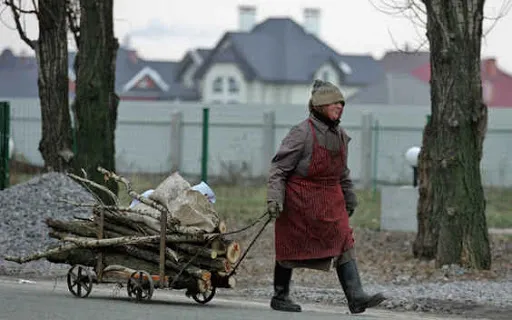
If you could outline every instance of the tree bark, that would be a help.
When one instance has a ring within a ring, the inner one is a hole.
[[[42,121],[42,137],[39,144],[39,150],[43,158],[45,171],[66,171],[70,166],[70,162],[73,156],[72,150],[71,120],[69,106],[67,28],[66,19],[66,8],[60,0],[40,0],[38,16],[39,22],[39,38],[34,47],[38,66],[38,84]]]
[[[77,79],[76,94],[74,105],[77,123],[77,160],[74,168],[79,172],[81,168],[85,169],[90,180],[108,187],[117,196],[118,187],[115,181],[105,181],[102,174],[97,171],[98,165],[115,172],[115,133],[117,117],[118,98],[115,92],[115,66],[118,43],[113,32],[113,0],[80,0],[80,34],[78,46],[79,50],[75,63]],[[99,189],[97,193],[105,204],[112,204],[112,199]]]
[[[480,60],[484,0],[424,0],[427,13],[427,32],[431,53],[431,90],[432,110],[431,119],[425,130],[420,162],[420,198],[418,206],[419,230],[413,249],[418,257],[430,258],[435,255],[437,267],[447,264],[458,264],[472,268],[489,269],[491,265],[491,259],[489,241],[485,215],[485,201],[481,178],[480,163],[487,119],[487,111],[482,99]]]

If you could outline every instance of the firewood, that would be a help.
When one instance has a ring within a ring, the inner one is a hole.
[[[217,251],[197,245],[195,245],[184,243],[175,243],[177,244],[172,244],[170,245],[176,248],[176,250],[181,251],[189,255],[197,255],[205,258],[216,259],[217,257]]]
[[[236,280],[233,276],[229,276],[225,273],[223,272],[220,272],[216,273],[212,273],[212,278],[211,283],[212,281],[212,286],[220,288],[235,288],[236,286]]]

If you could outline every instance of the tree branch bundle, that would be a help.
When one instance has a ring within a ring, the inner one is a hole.
[[[160,220],[155,217],[129,209],[116,206],[106,206],[98,203],[93,206],[92,215],[89,219],[59,220],[48,218],[45,222],[49,229],[49,237],[57,239],[59,244],[42,252],[37,252],[24,257],[6,256],[6,260],[23,263],[44,258],[54,263],[78,264],[94,268],[95,273],[108,280],[127,279],[136,270],[143,270],[158,278],[160,267],[160,235],[161,227]],[[234,264],[239,261],[241,250],[239,244],[235,241],[225,239],[222,232],[226,230],[224,222],[219,221],[214,231],[206,231],[181,225],[179,220],[170,218],[166,224],[167,229],[165,235],[165,281],[174,288],[186,288],[195,292],[202,292],[212,285],[219,287],[233,287],[237,281],[228,276]],[[160,214],[170,215],[168,209],[162,204],[141,196],[131,189],[129,181],[103,169],[105,175],[127,185],[129,194],[134,198],[158,210]],[[77,180],[87,184],[88,179],[82,178]],[[92,204],[82,204],[87,207]],[[191,232],[183,232],[187,230],[194,230]]]

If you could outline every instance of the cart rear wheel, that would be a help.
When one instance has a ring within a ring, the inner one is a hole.
[[[153,294],[154,290],[154,286],[153,281],[151,276],[148,272],[144,271],[137,271],[133,272],[128,280],[127,287],[127,292],[129,297],[134,298],[138,301],[146,300],[150,300]]]
[[[91,273],[88,268],[82,265],[75,265],[68,271],[67,278],[67,283],[69,291],[75,296],[81,298],[86,298],[90,293],[92,289],[93,283],[93,278]]]
[[[202,293],[194,293],[192,296],[192,297],[197,303],[201,304],[205,304],[212,300],[215,295],[216,291],[216,287],[212,286]]]

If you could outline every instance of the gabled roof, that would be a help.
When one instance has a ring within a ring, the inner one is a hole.
[[[180,80],[183,74],[191,64],[195,64],[200,65],[205,61],[212,50],[210,49],[198,48],[196,49],[187,51],[185,55],[178,64],[175,72],[175,76],[178,81]]]
[[[150,77],[162,91],[169,91],[169,85],[165,82],[157,71],[148,66],[146,66],[138,72],[134,77],[123,86],[123,92],[127,92],[134,88],[139,82],[146,77]]]
[[[383,80],[370,85],[366,88],[362,89],[353,96],[348,99],[348,104],[374,104],[397,105],[407,105],[411,106],[416,105],[430,105],[430,88],[429,84],[423,82],[411,75],[406,73],[387,73]]]
[[[267,82],[310,83],[316,70],[323,64],[332,61],[339,66],[339,71],[344,73],[344,83],[348,85],[366,85],[380,78],[383,74],[379,64],[369,55],[341,55],[315,36],[306,32],[299,24],[288,18],[270,18],[255,26],[250,32],[229,32],[224,35],[213,50],[206,61],[196,73],[196,78],[202,78],[211,65],[218,63],[236,63],[247,79],[256,79]],[[346,73],[340,65],[342,63],[350,68],[353,73]]]
[[[142,59],[136,56],[135,52],[121,47],[118,49],[116,63],[116,78],[115,89],[118,94],[123,98],[171,99],[190,100],[199,100],[198,90],[186,88],[178,82],[175,81],[175,71],[178,63],[173,61],[154,61]],[[37,81],[38,71],[36,58],[33,56],[21,57],[13,55],[11,51],[7,49],[0,54],[0,97],[38,97],[38,88]],[[125,93],[123,89],[136,82],[137,75],[142,76],[148,75],[157,83],[161,85],[162,90],[132,90]],[[76,56],[76,52],[69,52],[68,59],[68,68],[70,80],[74,81],[74,61]],[[74,94],[70,92],[71,97]]]

